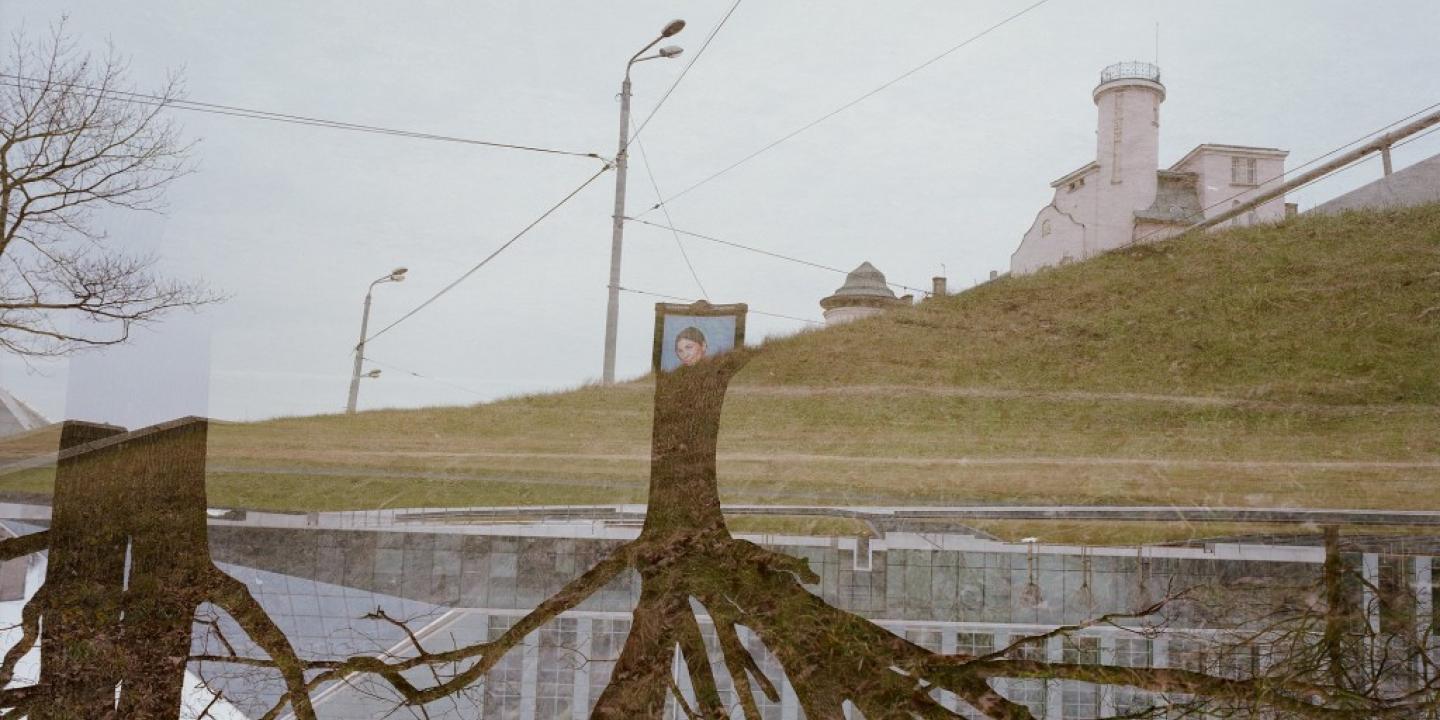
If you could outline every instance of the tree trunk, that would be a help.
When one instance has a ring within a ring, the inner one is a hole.
[[[57,465],[49,566],[43,594],[43,634],[40,684],[48,689],[47,700],[31,714],[39,720],[118,717],[151,718],[174,716],[179,710],[195,610],[204,589],[200,581],[210,564],[206,530],[204,471],[207,422],[201,419],[185,418],[120,436],[122,428],[71,422],[62,430],[62,456]],[[122,689],[117,711],[116,686]]]
[[[190,652],[195,612],[208,588],[203,579],[213,570],[207,536],[205,465],[207,421],[189,418],[158,426],[158,432],[131,451],[136,472],[129,478],[134,501],[129,517],[131,564],[122,631],[128,656],[119,708],[121,718],[158,718],[175,716],[181,703],[185,669]]]
[[[121,470],[114,453],[87,453],[84,446],[102,444],[107,437],[124,433],[123,427],[68,421],[63,425],[53,493],[51,537],[45,583],[40,596],[43,625],[40,684],[47,688],[47,702],[40,703],[30,715],[37,720],[69,720],[75,718],[101,718],[113,715],[115,689],[122,673],[118,633],[128,540],[124,522],[125,496]]]
[[[716,478],[716,452],[722,407],[728,385],[733,375],[749,361],[754,351],[739,349],[703,361],[697,365],[657,374],[652,442],[652,464],[647,513],[642,537],[680,533],[706,532],[724,529]]]

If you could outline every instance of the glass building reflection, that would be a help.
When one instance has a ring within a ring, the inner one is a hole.
[[[632,523],[582,520],[464,525],[418,514],[271,515],[215,512],[209,525],[212,556],[222,570],[243,581],[306,660],[340,659],[357,653],[397,658],[414,656],[416,640],[432,652],[495,639],[521,617],[639,531]],[[1229,541],[1135,548],[1008,543],[952,529],[944,532],[888,531],[877,537],[748,536],[758,543],[806,559],[822,580],[809,589],[834,606],[862,615],[919,645],[939,652],[985,654],[1006,648],[1014,639],[1153,603],[1173,586],[1231,590],[1261,602],[1278,601],[1315,582],[1325,557],[1319,544]],[[630,611],[640,595],[638,577],[632,571],[533,633],[468,690],[427,704],[422,715],[432,718],[585,718],[603,690],[629,630]],[[1239,678],[1259,670],[1268,657],[1261,644],[1226,650],[1216,639],[1238,629],[1235,620],[1202,605],[1176,611],[1163,631],[1141,634],[1121,623],[1093,627],[1015,650],[1024,656],[1055,662],[1186,668]],[[1438,539],[1378,537],[1349,539],[1347,558],[1369,582],[1363,590],[1375,623],[1413,623],[1417,630],[1436,621]],[[1163,704],[1163,698],[1138,690],[1070,681],[1008,679],[998,690],[1045,718],[1098,718]],[[212,717],[261,717],[285,690],[277,674],[268,669],[192,662],[190,673],[222,691],[222,703],[194,688],[186,695],[186,706],[209,706]],[[312,695],[320,718],[391,717],[404,702],[386,682],[359,674],[319,688]],[[7,562],[0,570],[0,614],[11,619],[44,578],[44,555]],[[744,629],[740,638],[781,692],[777,703],[755,692],[763,717],[784,720],[804,717],[776,659]],[[238,654],[259,654],[229,617],[202,605],[193,652],[216,653],[224,642]],[[699,618],[726,705],[737,718],[740,711],[711,626],[703,614]],[[45,526],[45,507],[8,505],[6,529],[20,535]],[[406,671],[421,686],[461,669],[442,665]],[[682,693],[690,693],[688,676],[678,658],[671,674]],[[968,713],[959,699],[938,693],[946,707]],[[26,682],[23,663],[14,683]],[[684,717],[672,701],[670,717]]]

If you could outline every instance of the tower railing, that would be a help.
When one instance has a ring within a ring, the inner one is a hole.
[[[1160,69],[1158,65],[1152,63],[1136,61],[1112,64],[1101,71],[1100,78],[1101,84],[1113,81],[1128,79],[1139,79],[1160,83]]]

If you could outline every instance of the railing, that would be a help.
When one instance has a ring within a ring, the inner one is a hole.
[[[1160,83],[1160,68],[1155,64],[1146,62],[1134,61],[1117,63],[1104,68],[1101,73],[1100,80],[1102,84],[1108,82],[1125,79],[1140,79]]]

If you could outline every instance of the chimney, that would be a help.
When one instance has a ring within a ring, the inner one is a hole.
[[[947,295],[947,279],[942,276],[932,277],[932,296],[937,297],[942,297]]]

